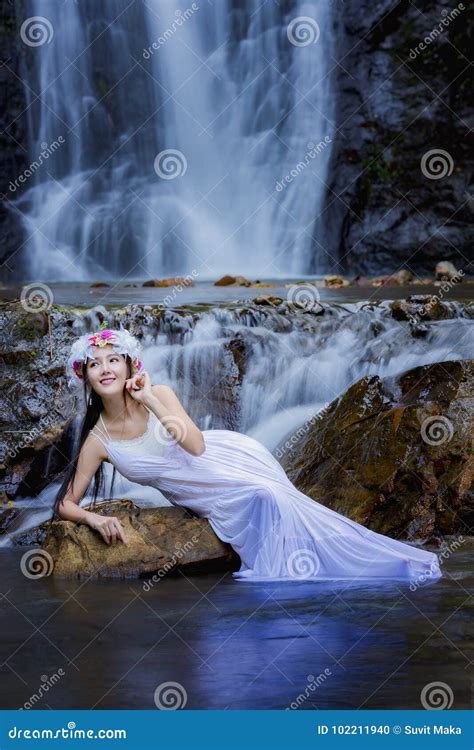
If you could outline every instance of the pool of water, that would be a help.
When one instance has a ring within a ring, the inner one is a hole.
[[[276,283],[277,287],[249,287],[231,286],[223,287],[215,286],[209,281],[196,282],[194,286],[178,289],[173,287],[163,288],[143,287],[140,281],[126,283],[110,281],[107,287],[91,288],[90,283],[49,283],[54,304],[90,307],[97,305],[112,306],[120,306],[133,303],[148,304],[156,304],[164,303],[167,308],[188,305],[230,304],[252,299],[261,295],[273,295],[286,298],[290,289],[284,285],[305,281],[300,279],[267,279],[272,283]],[[318,293],[322,302],[357,302],[365,300],[383,300],[402,299],[414,294],[445,296],[449,300],[458,300],[469,301],[474,299],[474,283],[464,282],[454,286],[447,295],[441,295],[439,285],[409,284],[398,287],[363,287],[351,286],[338,289],[318,287]],[[20,298],[22,286],[12,286],[0,290],[1,298],[6,301]]]
[[[473,589],[474,540],[468,541],[443,563],[443,579],[412,591],[407,583],[389,581],[355,585],[298,581],[268,583],[236,581],[230,573],[160,579],[147,591],[141,580],[64,580],[52,576],[32,580],[21,573],[21,561],[28,548],[0,549],[2,577],[1,631],[2,635],[1,708],[72,709],[155,709],[156,688],[173,691],[186,709],[352,709],[423,708],[419,697],[426,684],[443,681],[456,709],[472,706],[472,613],[467,610]]]

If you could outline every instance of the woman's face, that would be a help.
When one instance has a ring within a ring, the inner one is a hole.
[[[129,378],[127,362],[124,355],[117,354],[110,343],[103,347],[93,347],[94,354],[93,358],[87,359],[86,372],[88,380],[93,390],[99,395],[111,395],[123,392],[125,381]]]

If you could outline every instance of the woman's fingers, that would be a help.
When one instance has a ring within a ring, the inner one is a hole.
[[[122,542],[126,544],[128,543],[128,540],[123,530],[122,526],[124,526],[125,525],[121,522],[117,520],[117,523],[118,535]]]
[[[129,392],[134,390],[138,390],[144,388],[144,380],[142,374],[136,374],[126,381],[126,387]]]
[[[121,523],[117,518],[112,517],[112,518],[107,519],[103,526],[101,526],[100,531],[102,536],[104,540],[107,544],[115,544],[119,538],[123,543],[127,544],[128,541],[123,531]]]
[[[109,538],[110,540],[110,534],[109,529],[105,526],[101,526],[99,530],[105,542],[108,544],[110,543]]]

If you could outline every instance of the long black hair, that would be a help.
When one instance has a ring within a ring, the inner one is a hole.
[[[78,462],[81,450],[91,430],[96,423],[103,409],[103,403],[101,398],[90,386],[87,376],[87,362],[82,364],[83,392],[85,404],[85,414],[81,425],[79,439],[74,450],[73,456],[64,473],[64,478],[56,496],[53,508],[53,514],[51,520],[60,519],[59,510],[69,488],[73,486],[77,471]],[[102,462],[94,475],[93,482],[92,501],[89,507],[94,509],[98,495],[103,493],[105,482]],[[127,378],[131,378],[132,368],[132,362],[129,355],[124,355],[128,371]],[[109,493],[112,495],[116,471],[114,466],[111,480]],[[124,407],[126,404],[125,387],[123,391]]]

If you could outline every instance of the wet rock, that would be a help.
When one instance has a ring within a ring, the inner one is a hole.
[[[282,451],[280,459],[290,478],[298,488],[316,500],[374,530],[397,538],[426,540],[438,535],[462,533],[474,520],[473,464],[472,455],[474,428],[474,363],[469,361],[449,361],[413,369],[396,378],[383,380],[376,376],[363,378],[325,410],[292,445],[291,450]]]
[[[399,285],[396,281],[392,276],[388,275],[384,275],[373,279],[372,278],[371,285],[375,287],[388,286],[390,287]]]
[[[422,322],[448,319],[452,319],[462,315],[462,310],[457,303],[447,301],[443,301],[435,295],[413,295],[404,300],[397,300],[389,304],[393,316],[396,320],[405,321]]]
[[[325,286],[333,288],[338,288],[350,285],[350,281],[341,277],[337,275],[327,275],[324,280]]]
[[[442,261],[436,264],[435,275],[437,280],[441,280],[446,279],[451,280],[460,276],[459,271],[452,262],[448,261]]]
[[[405,269],[402,269],[390,275],[396,284],[401,285],[407,284],[412,282],[413,278],[413,274],[409,271]]]
[[[53,558],[53,574],[60,577],[85,578],[147,578],[154,575],[156,583],[165,575],[182,571],[187,574],[232,570],[239,568],[239,559],[231,547],[221,542],[205,519],[193,518],[186,510],[177,507],[139,508],[129,501],[106,501],[97,505],[96,512],[117,517],[123,524],[128,543],[106,544],[99,533],[84,524],[78,524],[68,521],[52,521],[41,548]]]
[[[90,284],[90,288],[93,289],[98,288],[109,287],[110,285],[109,283],[101,281],[97,281]]]
[[[246,286],[248,287],[252,285],[251,281],[242,276],[225,275],[215,282],[214,281],[214,286],[233,286],[231,285],[240,286]]]
[[[184,277],[174,277],[159,279],[151,279],[146,281],[141,285],[144,287],[169,287],[181,285],[184,286],[194,286],[194,281],[188,276]]]
[[[257,305],[268,306],[275,307],[279,305],[283,302],[282,298],[272,295],[260,295],[253,299],[253,303]]]

